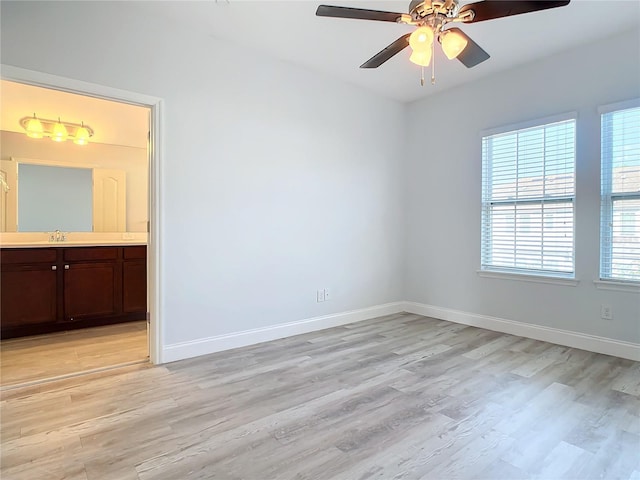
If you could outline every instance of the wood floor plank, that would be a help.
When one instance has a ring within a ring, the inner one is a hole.
[[[146,361],[148,356],[147,339],[147,328],[145,320],[119,324],[27,337],[4,340],[0,342],[0,384],[3,389],[28,382],[33,382],[66,375],[70,375],[126,363]]]
[[[348,480],[366,479],[431,480],[468,479],[640,479],[640,374],[639,363],[414,315],[398,314],[165,365],[94,374],[2,392],[0,470],[3,479],[153,480],[196,479],[272,480],[279,479]],[[94,357],[90,348],[77,347],[76,357],[91,366]]]
[[[568,478],[585,462],[591,461],[593,454],[567,442],[561,441],[556,445],[541,463],[534,476],[534,478],[546,479],[551,478]]]

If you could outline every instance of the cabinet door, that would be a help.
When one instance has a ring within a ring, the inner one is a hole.
[[[57,273],[50,264],[18,265],[3,265],[0,275],[0,287],[2,294],[0,313],[3,328],[56,322],[57,313]]]
[[[123,313],[146,312],[147,308],[147,289],[146,260],[132,260],[123,262]]]
[[[64,317],[66,321],[71,321],[94,317],[113,315],[119,313],[120,295],[118,277],[118,265],[114,262],[79,262],[77,263],[65,263],[64,280]]]

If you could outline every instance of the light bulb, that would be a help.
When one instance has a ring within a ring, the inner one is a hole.
[[[66,140],[68,136],[68,133],[65,126],[60,122],[60,119],[58,119],[58,122],[54,125],[51,137],[52,140],[58,142],[62,142]]]
[[[414,52],[419,51],[423,51],[430,50],[433,41],[434,35],[433,31],[431,28],[424,26],[418,28],[410,35],[409,39],[409,43]]]
[[[43,138],[43,128],[42,124],[38,118],[34,114],[33,118],[29,119],[25,127],[27,136],[31,138]]]
[[[445,31],[440,38],[441,40],[443,51],[449,60],[457,57],[466,47],[468,43],[467,37],[456,31]]]
[[[425,67],[429,65],[431,59],[432,53],[431,49],[421,51],[413,51],[410,57],[410,61],[417,65]]]
[[[73,142],[76,144],[81,145],[86,145],[90,136],[90,134],[87,128],[82,124],[82,126],[77,129],[75,135]]]

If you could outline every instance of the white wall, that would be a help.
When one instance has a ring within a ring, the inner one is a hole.
[[[179,28],[169,21],[140,15],[126,2],[1,2],[2,63],[155,96],[165,99],[161,197],[161,291],[165,346],[178,343],[401,300],[403,227],[398,142],[404,133],[405,107],[327,78]],[[330,287],[333,299],[316,304],[316,288]]]
[[[407,196],[406,299],[428,305],[638,343],[640,339],[640,296],[635,293],[599,290],[593,283],[599,276],[599,193],[600,139],[598,106],[621,101],[640,96],[640,32],[633,31],[499,74],[412,104],[408,112],[409,135],[424,138],[425,149],[410,141],[406,170]],[[576,287],[478,277],[480,266],[481,130],[577,110],[576,278],[580,281]],[[600,304],[612,305],[614,317],[612,321],[600,320]]]
[[[70,142],[56,143],[46,139],[32,139],[16,132],[0,131],[0,158],[7,161],[12,157],[20,159],[41,160],[55,162],[70,162],[76,165],[94,168],[116,169],[125,171],[127,186],[126,190],[127,204],[127,232],[146,232],[148,216],[148,159],[146,149],[124,146],[90,143],[84,146],[79,146]]]

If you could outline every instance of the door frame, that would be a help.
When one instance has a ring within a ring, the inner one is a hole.
[[[161,206],[162,200],[161,189],[163,146],[162,123],[163,99],[148,95],[69,78],[21,68],[0,63],[0,79],[102,99],[146,107],[150,109],[148,155],[149,166],[148,189],[149,200],[148,258],[148,276],[147,283],[149,314],[149,327],[148,331],[149,357],[151,363],[156,364],[163,363],[162,297],[160,293],[162,280],[161,271]]]

